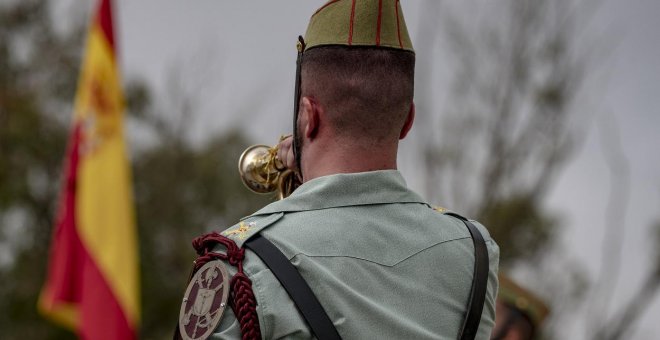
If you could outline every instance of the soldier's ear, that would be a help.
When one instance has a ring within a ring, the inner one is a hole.
[[[400,132],[400,134],[399,139],[404,139],[412,127],[414,121],[415,113],[415,106],[414,102],[411,102],[411,104],[409,112],[406,118],[406,120]]]
[[[302,123],[303,129],[303,133],[304,137],[310,139],[314,139],[317,135],[320,124],[320,114],[322,109],[318,102],[316,102],[313,98],[309,97],[302,97],[302,111],[303,119]]]

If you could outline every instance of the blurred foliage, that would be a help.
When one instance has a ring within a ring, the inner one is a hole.
[[[211,230],[221,230],[235,223],[241,217],[248,215],[272,200],[272,197],[255,195],[244,187],[238,175],[237,159],[249,143],[237,132],[231,132],[226,135],[214,137],[199,147],[194,147],[180,137],[161,130],[160,140],[156,145],[136,154],[134,162],[134,188],[136,196],[137,222],[139,227],[143,302],[142,339],[160,339],[170,337],[178,319],[181,299],[193,261],[196,256],[191,244],[193,238]]]
[[[548,209],[546,201],[558,175],[564,170],[580,141],[587,115],[578,104],[583,85],[593,69],[594,61],[586,48],[589,41],[581,33],[591,12],[576,3],[559,0],[503,0],[496,3],[474,0],[454,5],[450,3],[437,3],[426,8],[419,44],[429,47],[440,41],[451,62],[448,68],[452,77],[440,120],[419,117],[417,126],[426,167],[427,196],[484,223],[500,247],[500,271],[509,274],[529,274],[520,284],[533,288],[549,301],[555,316],[569,315],[583,302],[587,280],[578,260],[560,254],[562,245],[557,242],[562,223],[561,215]],[[434,107],[427,102],[438,95],[431,86],[430,70],[444,62],[435,56],[429,57],[420,78],[429,89],[422,89],[417,101],[421,110]],[[547,322],[549,329],[562,329],[562,323]],[[440,40],[435,33],[439,30],[446,33]],[[555,335],[548,333],[543,337],[550,339]]]
[[[52,219],[56,205],[59,174],[67,136],[67,116],[58,110],[69,106],[74,92],[82,38],[81,30],[73,30],[65,37],[54,33],[45,1],[21,1],[9,6],[0,6],[0,248],[3,259],[0,269],[0,327],[3,339],[53,339],[65,337],[66,331],[46,323],[36,312],[37,297],[45,275],[45,270]]]
[[[73,24],[74,28],[66,32],[55,32],[49,13],[48,1],[42,0],[28,0],[0,6],[0,285],[0,326],[2,339],[59,339],[74,338],[73,334],[48,322],[36,312],[37,297],[44,280],[62,165],[86,26],[84,18]],[[237,173],[237,158],[249,143],[236,131],[213,137],[195,146],[181,132],[180,120],[163,119],[183,114],[180,110],[187,110],[186,116],[195,115],[194,106],[176,107],[161,111],[147,86],[137,80],[127,83],[125,94],[131,123],[137,126],[136,135],[148,130],[157,142],[133,149],[132,162],[140,244],[143,311],[141,337],[147,339],[169,338],[178,319],[180,301],[195,254],[190,243],[193,238],[212,229],[222,229],[269,202],[273,198],[255,195],[243,187]]]
[[[650,239],[655,245],[655,262],[651,262],[652,267],[644,281],[623,307],[600,328],[593,334],[593,339],[615,340],[628,339],[633,331],[636,323],[639,319],[650,306],[652,301],[657,297],[660,292],[660,219],[650,227],[651,235]]]
[[[603,283],[614,284],[618,277],[602,277],[599,283],[589,283],[579,260],[566,255],[558,237],[562,223],[560,212],[550,211],[545,204],[558,176],[566,167],[581,141],[590,115],[581,101],[585,85],[596,68],[606,57],[585,30],[597,9],[598,1],[569,2],[561,0],[506,0],[495,2],[473,0],[454,5],[450,3],[436,3],[427,7],[417,45],[432,46],[437,41],[438,17],[444,13],[441,30],[447,33],[444,49],[454,62],[448,67],[453,78],[440,120],[418,115],[418,130],[425,161],[427,196],[483,222],[501,248],[500,271],[506,273],[513,273],[523,286],[531,287],[549,303],[553,312],[540,337],[546,339],[561,338],[566,327],[576,317],[581,305],[590,300],[609,302],[614,291],[606,290],[604,294],[585,294]],[[660,284],[660,258],[648,268],[647,279],[630,301],[609,320],[607,307],[585,312],[587,317],[597,320],[602,329],[588,329],[588,337],[595,339],[621,339],[643,312],[657,292]],[[422,60],[420,79],[424,87],[417,99],[418,109],[433,108],[428,102],[439,94],[434,92],[430,75],[434,65],[444,62],[434,55]],[[621,255],[614,249],[621,246],[621,238],[614,236],[606,246],[603,261],[608,269],[615,267]],[[623,233],[620,207],[626,202],[616,202],[604,218],[619,235]],[[612,161],[616,168],[627,167],[625,156]],[[617,192],[613,198],[627,201],[628,197]],[[618,182],[625,176],[613,176]],[[614,186],[628,185],[615,182]]]
[[[479,213],[479,220],[487,223],[493,236],[500,244],[500,257],[504,265],[511,261],[534,255],[541,250],[546,249],[547,243],[552,242],[555,235],[555,228],[558,224],[557,218],[545,211],[537,200],[531,199],[527,196],[521,196],[498,200],[490,204]]]
[[[429,141],[424,147],[428,181],[436,198],[449,206],[484,222],[501,249],[501,265],[512,266],[517,260],[530,260],[555,239],[559,221],[546,211],[544,202],[557,174],[566,166],[579,135],[579,118],[573,104],[587,71],[585,56],[580,53],[576,23],[580,17],[573,4],[559,0],[506,0],[496,4],[472,3],[483,10],[493,10],[476,22],[466,19],[475,17],[474,12],[464,13],[445,9],[443,32],[447,32],[447,49],[455,61],[449,99],[440,125],[422,124],[426,131],[422,138]]]

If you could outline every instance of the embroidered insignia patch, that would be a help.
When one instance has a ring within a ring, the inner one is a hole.
[[[246,224],[245,222],[240,222],[239,227],[236,229],[230,230],[226,230],[221,234],[224,236],[228,237],[233,235],[237,235],[237,237],[241,240],[245,239],[247,237],[247,233],[253,228],[256,226],[256,222],[250,222]]]
[[[184,340],[192,340],[207,339],[219,324],[227,304],[229,289],[229,277],[224,263],[220,261],[210,261],[201,267],[193,276],[186,290],[181,306],[179,318],[179,327],[181,335]]]

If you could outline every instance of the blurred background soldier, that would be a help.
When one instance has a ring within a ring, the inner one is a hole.
[[[499,293],[496,305],[496,321],[495,326],[491,340],[531,340],[536,338],[539,334],[539,330],[543,322],[549,313],[549,310],[543,301],[528,290],[522,287],[506,276],[501,274],[499,276]]]

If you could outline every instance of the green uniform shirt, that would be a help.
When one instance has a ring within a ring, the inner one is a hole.
[[[267,206],[223,232],[240,246],[254,234],[260,233],[275,244],[298,270],[310,286],[344,339],[456,339],[464,317],[473,274],[474,250],[469,231],[462,221],[434,210],[416,194],[408,189],[399,171],[387,170],[363,173],[330,175],[312,180],[299,187],[290,197]],[[271,272],[254,253],[247,251],[243,269],[252,281],[262,335],[266,339],[312,339],[306,324],[286,292]],[[490,267],[486,300],[477,339],[488,339],[494,323],[499,249],[484,227],[475,223],[485,238],[489,254]],[[212,339],[240,339],[240,326],[229,307]],[[236,269],[228,265],[231,277]]]

